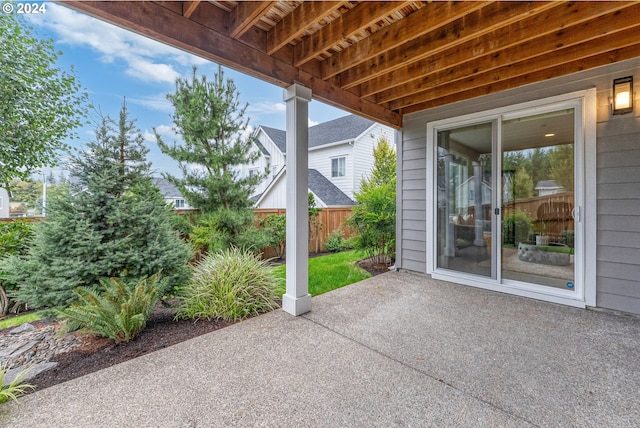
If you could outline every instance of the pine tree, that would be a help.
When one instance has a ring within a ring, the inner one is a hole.
[[[183,144],[166,144],[156,131],[156,137],[161,150],[179,162],[183,178],[166,175],[167,179],[177,186],[191,206],[198,208],[204,213],[211,213],[220,209],[233,210],[249,209],[252,205],[250,197],[254,188],[265,175],[259,174],[246,177],[238,177],[233,167],[252,163],[257,159],[259,154],[251,151],[252,142],[256,139],[254,135],[246,135],[249,126],[245,114],[246,106],[240,107],[239,94],[233,81],[225,78],[221,66],[213,77],[213,81],[208,81],[204,75],[199,80],[195,66],[191,80],[178,78],[176,82],[176,92],[167,96],[175,108],[174,120],[176,133],[182,138]]]
[[[72,291],[78,287],[97,287],[101,278],[118,277],[128,282],[160,272],[168,279],[167,287],[183,284],[188,276],[187,262],[191,256],[191,251],[187,244],[181,241],[170,225],[171,210],[150,177],[150,164],[146,162],[147,149],[140,131],[135,128],[135,121],[129,119],[126,105],[122,106],[118,123],[105,117],[97,128],[95,140],[89,143],[86,150],[72,160],[71,167],[71,186],[68,192],[50,200],[47,220],[37,225],[34,240],[28,256],[22,260],[15,257],[5,262],[1,268],[6,274],[6,280],[18,286],[17,299],[35,307],[67,305],[75,299]]]

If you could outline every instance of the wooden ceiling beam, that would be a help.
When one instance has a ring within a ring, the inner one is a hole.
[[[312,1],[302,3],[281,21],[268,31],[267,36],[267,54],[272,54],[284,46],[300,36],[311,26],[337,10],[344,5],[344,2],[338,1]]]
[[[229,35],[234,38],[238,38],[242,36],[258,22],[265,13],[269,11],[276,2],[277,1],[240,1],[237,5],[230,13]]]
[[[342,87],[348,89],[376,77],[407,67],[408,64],[429,58],[447,49],[451,49],[464,43],[530,16],[541,13],[549,9],[557,7],[561,3],[551,2],[499,2],[488,5],[480,10],[475,11],[406,43],[398,47],[380,54],[363,63],[349,69],[339,75]],[[517,35],[511,34],[507,39],[514,40]]]
[[[358,95],[344,90],[331,82],[326,82],[290,64],[269,55],[229,36],[224,32],[216,31],[152,2],[124,2],[62,1],[65,6],[101,19],[167,44],[193,53],[202,57],[281,87],[287,87],[296,82],[301,82],[311,89],[314,98],[334,105],[339,104],[341,108],[396,128],[401,127],[403,119],[400,115],[369,101],[361,99]]]
[[[545,50],[538,51],[538,56],[529,57],[523,60],[514,59],[502,61],[504,66],[479,73],[471,73],[467,71],[466,78],[457,80],[448,79],[427,90],[418,92],[389,103],[389,108],[396,111],[418,104],[426,103],[432,100],[449,96],[454,93],[470,91],[479,87],[485,87],[498,82],[511,80],[522,76],[526,76],[541,70],[556,68],[560,70],[564,69],[563,64],[572,64],[587,60],[588,58],[605,56],[610,52],[639,44],[638,33],[640,29],[640,22],[636,21],[635,26],[616,32],[607,32],[607,35],[560,48],[553,51]],[[575,72],[569,67],[565,67],[569,70],[565,74]]]
[[[193,1],[186,1],[182,2],[183,9],[182,13],[184,17],[189,18],[190,18],[194,11],[197,9],[201,2],[200,0],[197,0]]]
[[[371,2],[366,2],[360,3],[340,17],[304,39],[294,47],[294,66],[300,66],[335,45],[347,40],[351,37],[406,6],[408,2],[399,1]]]
[[[600,29],[630,26],[635,24],[637,11],[630,11],[622,16],[617,11],[638,3],[608,2],[577,2],[569,4],[563,4],[527,19],[507,26],[456,47],[446,50],[396,71],[391,75],[381,76],[360,86],[361,94],[365,96],[376,94],[377,103],[385,103],[402,98],[402,94],[419,92],[434,86],[438,80],[437,74],[451,80],[454,74],[461,78],[466,77],[459,72],[475,73],[488,70],[477,68],[482,56],[491,61],[495,58],[512,58],[509,49],[516,50],[516,54],[525,54],[528,46],[530,56],[536,56],[546,49],[552,50],[560,46],[565,46],[589,39],[598,34],[591,29],[596,27]],[[477,58],[470,62],[474,65],[470,67],[469,58]]]
[[[469,90],[452,92],[445,96],[418,103],[405,108],[400,111],[403,115],[417,112],[440,106],[454,103],[519,87],[533,83],[556,78],[591,69],[635,58],[637,58],[640,50],[640,43],[614,50],[595,56],[562,64],[545,69],[532,72],[524,75],[478,87]]]
[[[323,62],[322,78],[327,79],[332,77],[387,51],[402,45],[435,29],[456,20],[473,11],[486,6],[487,2],[435,2],[429,4],[401,20],[377,32],[344,50],[333,55]]]

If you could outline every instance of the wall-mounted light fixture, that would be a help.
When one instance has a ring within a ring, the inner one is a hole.
[[[633,77],[631,76],[613,80],[613,114],[625,114],[633,111]]]

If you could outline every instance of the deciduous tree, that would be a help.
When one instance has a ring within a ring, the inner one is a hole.
[[[35,36],[33,29],[15,14],[0,14],[0,113],[0,185],[5,185],[15,178],[26,179],[33,172],[45,166],[55,164],[58,151],[69,148],[65,141],[76,136],[75,129],[81,125],[86,114],[85,105],[87,98],[72,70],[68,72],[56,66],[57,59],[62,52],[55,51],[52,39],[41,39]]]

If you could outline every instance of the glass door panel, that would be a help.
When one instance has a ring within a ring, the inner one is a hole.
[[[489,122],[450,130],[437,131],[437,234],[437,267],[450,270],[489,277],[495,277],[493,266],[491,217],[492,209],[492,168],[493,124]]]
[[[512,280],[558,288],[573,290],[575,279],[574,246],[574,227],[573,210],[575,206],[574,191],[574,109],[566,109],[558,111],[503,121],[501,141],[502,153],[501,189],[502,211],[501,275],[503,279]]]

